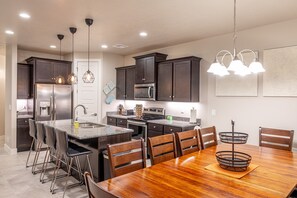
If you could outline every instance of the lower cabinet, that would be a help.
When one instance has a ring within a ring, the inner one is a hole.
[[[174,133],[178,132],[185,131],[193,129],[193,126],[187,127],[182,127],[172,126],[164,125],[160,124],[148,123],[148,137],[152,137],[162,135]]]
[[[117,118],[107,116],[107,124],[109,125],[116,126],[120,127],[127,128],[127,119]]]
[[[32,142],[32,138],[29,134],[29,123],[28,118],[20,118],[18,119],[17,120],[17,152],[25,151],[30,150],[30,147]]]

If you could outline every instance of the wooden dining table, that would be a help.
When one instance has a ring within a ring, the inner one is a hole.
[[[236,145],[235,148],[236,151],[244,152],[252,156],[252,163],[259,165],[256,169],[239,179],[231,177],[205,169],[205,167],[216,162],[215,152],[223,150],[231,150],[231,145],[221,144],[200,151],[173,159],[159,164],[101,182],[96,184],[117,197],[137,198],[146,197],[239,197],[267,197],[272,198],[283,197],[287,197],[297,183],[297,154],[293,152],[262,147],[251,145]]]

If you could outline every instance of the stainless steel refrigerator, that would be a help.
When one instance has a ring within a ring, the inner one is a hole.
[[[34,106],[35,110],[34,111],[35,115],[34,116],[36,121],[60,120],[63,119],[71,119],[72,115],[72,86],[70,85],[65,85],[45,84],[36,84],[35,87],[35,102]]]

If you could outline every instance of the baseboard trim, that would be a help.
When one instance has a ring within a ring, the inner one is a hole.
[[[13,148],[11,148],[6,144],[4,144],[4,150],[8,153],[12,155],[18,154],[17,153],[17,149],[15,148],[11,149]]]

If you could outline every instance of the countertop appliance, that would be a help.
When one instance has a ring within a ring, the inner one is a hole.
[[[134,87],[134,99],[137,100],[156,100],[156,90],[155,83],[152,83],[148,84],[135,84]]]
[[[144,138],[144,141],[147,142],[147,121],[149,120],[164,119],[165,117],[165,109],[163,108],[155,108],[151,107],[153,108],[144,108],[143,111],[142,117],[138,118],[136,117],[132,118],[128,118],[127,123],[127,128],[133,129],[134,131],[132,134],[132,138],[135,139],[139,139],[140,137]]]
[[[43,84],[36,84],[35,86],[34,109],[34,116],[36,121],[47,121],[52,120],[71,119],[72,113],[72,86],[70,85]]]

